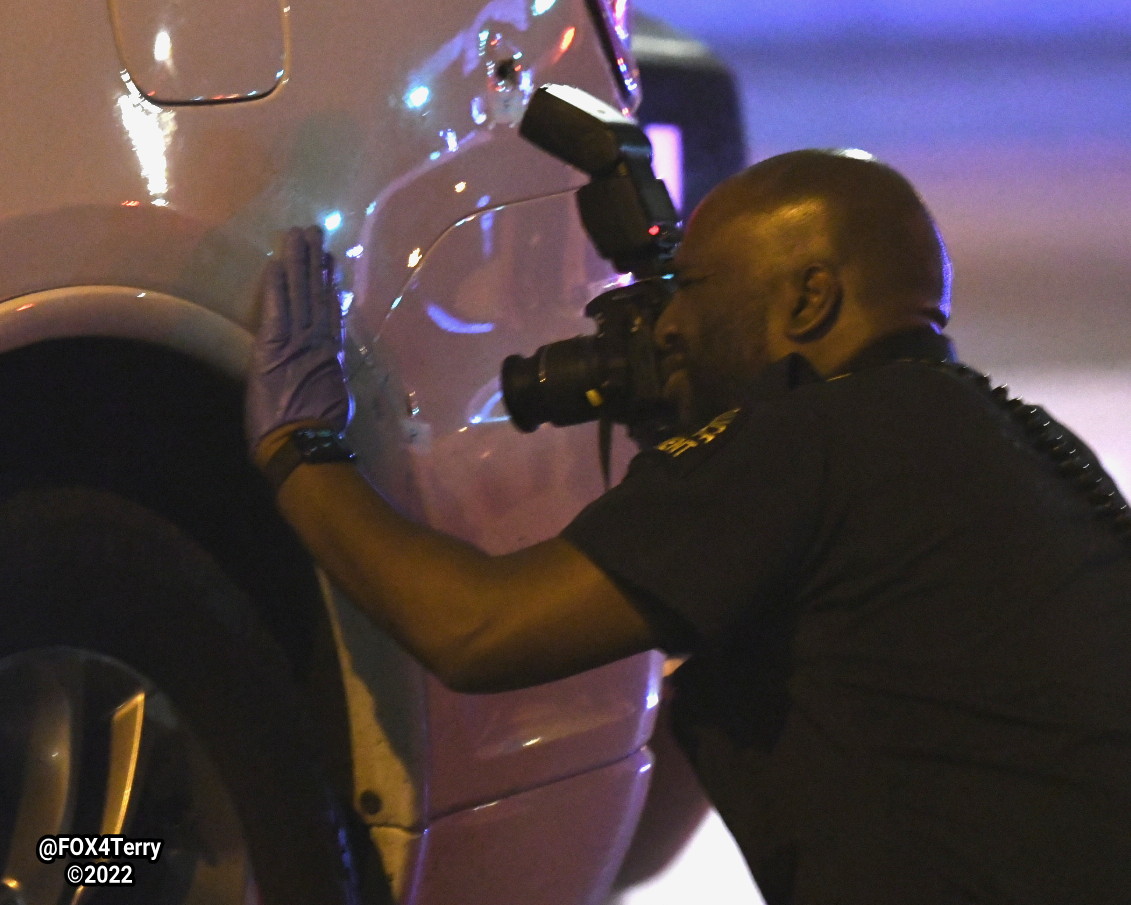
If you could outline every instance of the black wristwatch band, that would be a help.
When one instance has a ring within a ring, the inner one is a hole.
[[[304,429],[293,431],[282,446],[277,450],[263,467],[263,471],[273,488],[277,491],[290,474],[301,464],[316,464],[353,461],[355,456],[345,443],[341,434],[331,429]]]

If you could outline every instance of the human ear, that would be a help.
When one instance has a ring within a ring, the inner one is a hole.
[[[792,341],[805,342],[820,338],[833,326],[839,313],[843,292],[841,280],[835,269],[825,264],[811,264],[803,271],[800,285],[786,327],[786,334]]]

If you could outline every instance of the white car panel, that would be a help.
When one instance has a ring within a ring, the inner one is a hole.
[[[264,96],[277,87],[285,72],[284,16],[289,7],[281,8],[277,0],[241,0],[237,3],[210,0],[108,0],[122,66],[143,96],[158,104],[177,104],[243,100]]]

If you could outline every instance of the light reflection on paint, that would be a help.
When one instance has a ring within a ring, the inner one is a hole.
[[[497,378],[472,397],[471,412],[467,420],[472,425],[508,422],[509,418],[501,408],[503,397],[502,390],[497,388]],[[477,408],[475,403],[483,397],[484,391],[488,391],[485,399]]]
[[[405,96],[405,103],[408,108],[413,109],[419,109],[425,105],[429,99],[431,94],[430,89],[426,86],[420,85],[409,90]]]
[[[616,62],[625,84],[629,91],[635,92],[638,87],[638,82],[634,76],[631,68],[624,57],[618,57]]]
[[[614,26],[620,38],[626,42],[629,40],[629,29],[628,25],[629,15],[629,4],[628,0],[614,0],[613,7],[613,16]]]
[[[467,183],[465,181],[461,181],[456,183],[453,190],[457,193],[461,193],[465,191],[467,187]]]
[[[576,26],[570,26],[564,30],[559,43],[559,51],[563,54],[567,51],[572,44],[576,35]]]
[[[534,15],[538,16],[542,15],[552,9],[556,2],[556,0],[534,0],[531,8]]]
[[[167,30],[161,30],[156,35],[153,52],[155,61],[160,62],[169,62],[171,58],[172,45],[170,36]]]
[[[606,33],[611,40],[613,61],[629,99],[634,98],[639,101],[638,70],[629,50],[630,40],[630,0],[604,0],[601,5],[606,25]],[[630,113],[631,103],[623,112]]]
[[[345,252],[346,258],[356,259],[360,258],[364,252],[364,246],[359,244],[352,247]]]
[[[495,210],[489,210],[484,212],[480,220],[481,252],[484,258],[489,259],[493,256],[494,248],[494,234]]]
[[[323,221],[323,225],[326,231],[331,232],[335,231],[341,226],[343,219],[341,213],[337,211],[334,211],[327,215]]]
[[[491,332],[495,329],[495,323],[484,323],[466,322],[456,317],[434,303],[427,303],[426,312],[430,319],[439,327],[446,332],[457,334],[483,334]]]
[[[169,190],[167,152],[176,129],[175,113],[171,110],[158,107],[145,98],[127,73],[123,70],[120,74],[128,92],[117,100],[119,114],[141,168],[141,173],[153,203],[158,206],[167,206],[168,202],[165,197]]]
[[[422,249],[418,247],[413,250],[409,255],[407,263],[408,267],[413,268],[417,266],[422,259]]]
[[[349,311],[352,306],[355,297],[353,291],[344,291],[340,293],[340,307],[342,315],[345,316]]]

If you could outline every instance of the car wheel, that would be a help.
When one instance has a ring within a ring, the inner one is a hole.
[[[156,905],[285,905],[352,902],[342,827],[316,767],[317,755],[286,661],[254,621],[246,601],[207,553],[159,515],[101,490],[24,491],[0,503],[0,834],[1,902],[22,905],[111,902]],[[69,861],[98,862],[89,855],[43,863],[36,848],[42,836],[95,834],[162,842],[157,860],[107,859],[131,866],[131,885],[74,887],[64,874]]]

